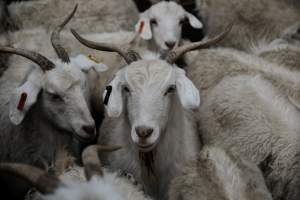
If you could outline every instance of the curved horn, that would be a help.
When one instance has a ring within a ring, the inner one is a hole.
[[[53,193],[58,186],[62,184],[61,183],[59,179],[53,176],[52,176],[40,169],[29,165],[24,164],[10,163],[1,163],[0,166],[0,172],[3,172],[11,174],[22,179],[26,181],[32,186],[42,193],[45,194]]]
[[[88,47],[94,49],[102,51],[112,52],[116,52],[124,58],[128,65],[130,63],[138,60],[141,59],[140,55],[136,52],[132,50],[127,51],[113,44],[96,42],[90,41],[82,37],[73,29],[71,29],[71,31],[74,36],[79,42]]]
[[[27,58],[32,61],[36,63],[36,64],[40,66],[43,71],[51,70],[51,69],[55,68],[55,64],[48,59],[42,55],[32,51],[21,49],[19,49],[11,47],[0,47],[0,52],[3,53],[7,53],[16,54],[24,57]]]
[[[182,46],[179,47],[173,50],[168,53],[167,54],[165,58],[166,61],[172,64],[183,55],[188,52],[193,50],[206,48],[219,42],[225,38],[227,34],[231,31],[233,24],[232,22],[231,24],[226,27],[225,31],[224,31],[218,35],[210,39],[208,39],[205,41],[196,42]]]
[[[67,23],[71,20],[75,13],[78,7],[78,4],[76,4],[73,10],[62,23],[58,26],[56,28],[52,33],[51,36],[51,42],[53,47],[55,51],[58,56],[63,62],[68,63],[70,62],[70,60],[69,56],[67,52],[62,46],[60,43],[60,33],[61,31]]]
[[[84,167],[85,177],[86,175],[87,180],[90,180],[94,175],[103,176],[103,173],[101,164],[100,160],[98,156],[98,153],[102,151],[109,152],[117,150],[121,148],[120,146],[108,146],[94,145],[93,145],[86,147],[82,154],[82,160]]]

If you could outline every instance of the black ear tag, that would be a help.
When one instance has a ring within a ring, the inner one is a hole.
[[[106,94],[104,100],[103,104],[104,102],[104,105],[107,105],[109,101],[110,96],[112,91],[112,86],[108,85],[110,86],[106,86]]]

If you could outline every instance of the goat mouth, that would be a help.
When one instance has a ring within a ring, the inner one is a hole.
[[[156,144],[142,144],[138,143],[136,144],[141,152],[147,152],[152,150],[155,145]]]

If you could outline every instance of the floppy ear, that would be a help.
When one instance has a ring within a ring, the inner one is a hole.
[[[176,88],[178,95],[179,98],[182,105],[185,109],[195,109],[199,107],[200,105],[200,96],[199,91],[195,86],[191,80],[186,77],[184,72],[182,72],[178,74],[176,82]]]
[[[109,84],[103,94],[103,99],[106,110],[109,117],[119,117],[123,109],[122,89],[122,84],[119,73],[117,73],[117,74],[114,78]]]
[[[15,89],[13,93],[10,98],[9,109],[9,115],[10,119],[13,124],[18,125],[22,122],[26,114],[34,103],[37,101],[37,98],[41,88],[41,86],[33,84],[32,82],[28,81],[27,80],[24,84]]]
[[[135,26],[135,32],[139,34],[140,34],[141,37],[145,40],[150,40],[152,37],[152,32],[149,18],[145,17],[140,17],[139,21],[138,22]]]
[[[193,15],[187,12],[186,11],[186,15],[188,19],[190,25],[194,28],[199,29],[203,27],[203,25],[201,21],[199,20]]]

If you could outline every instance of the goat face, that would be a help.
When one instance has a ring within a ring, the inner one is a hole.
[[[192,109],[198,107],[200,103],[200,99],[199,92],[190,80],[185,76],[185,72],[181,69],[174,67],[162,60],[153,60],[151,61],[142,60],[132,63],[119,71],[109,85],[111,86],[112,90],[109,101],[108,101],[106,106],[107,114],[111,117],[119,117],[123,109],[123,104],[125,104],[125,112],[131,127],[131,138],[134,144],[136,144],[140,151],[149,151],[153,149],[159,141],[161,135],[167,127],[168,119],[170,115],[172,102],[173,102],[179,99],[182,106],[187,109]],[[106,98],[107,92],[103,93]]]
[[[174,2],[161,2],[154,5],[150,8],[140,15],[140,19],[136,26],[136,32],[139,32],[142,38],[146,40],[149,40],[153,38],[157,46],[162,50],[170,50],[178,46],[180,42],[181,38],[182,27],[183,23],[189,23],[192,27],[197,28],[202,28],[202,24],[196,17],[189,13],[184,10],[183,7]]]
[[[94,122],[90,114],[89,108],[87,104],[88,88],[85,72],[84,74],[78,67],[71,63],[65,64],[67,63],[57,62],[54,69],[44,72],[40,69],[36,69],[32,72],[29,75],[22,85],[17,88],[11,97],[10,102],[10,118],[13,123],[17,125],[20,124],[31,107],[39,101],[42,106],[41,116],[46,116],[49,121],[57,127],[63,130],[74,133],[80,138],[89,139],[95,137],[95,127]]]

